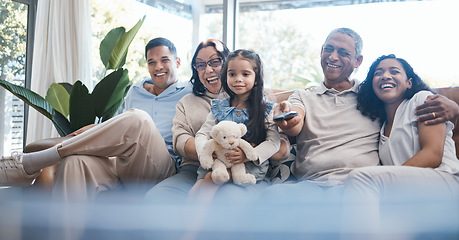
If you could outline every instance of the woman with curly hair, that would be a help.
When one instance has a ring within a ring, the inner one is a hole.
[[[422,121],[418,121],[415,115],[415,108],[424,102],[428,96],[433,94],[429,87],[425,84],[406,61],[392,54],[379,57],[371,66],[366,78],[359,87],[357,107],[363,114],[381,122],[379,149],[379,156],[382,166],[377,166],[358,168],[352,171],[347,178],[345,184],[345,199],[352,203],[359,202],[361,209],[360,214],[365,217],[368,229],[381,231],[380,227],[385,225],[380,224],[379,211],[380,204],[388,200],[410,205],[414,202],[449,201],[456,204],[459,199],[459,162],[456,156],[454,143],[452,139],[452,130],[454,126],[452,122],[448,122],[434,125],[427,125]],[[403,216],[398,211],[396,217]],[[385,210],[384,214],[391,214]],[[355,227],[363,227],[356,224]]]
[[[382,125],[380,134],[379,155],[383,165],[397,165],[434,168],[451,173],[457,173],[459,169],[452,137],[453,124],[449,122],[431,126],[427,126],[422,122],[417,122],[414,113],[414,108],[423,103],[427,96],[432,95],[432,90],[421,79],[404,59],[397,58],[392,54],[379,57],[371,66],[366,79],[360,86],[357,107],[362,113],[374,120],[378,118]]]

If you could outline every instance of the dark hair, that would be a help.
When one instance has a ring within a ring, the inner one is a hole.
[[[214,47],[218,54],[222,59],[224,61],[230,51],[229,50],[224,43],[218,40],[214,39],[209,39],[204,41],[203,41],[198,45],[192,58],[191,64],[192,76],[190,80],[190,81],[193,85],[193,93],[197,96],[202,96],[206,93],[206,88],[199,79],[198,71],[193,67],[196,62],[196,59],[198,54],[201,49],[211,46]]]
[[[176,57],[177,57],[177,53],[175,45],[169,40],[165,38],[160,37],[152,39],[148,42],[145,48],[145,58],[147,58],[147,54],[148,50],[152,49],[152,48],[160,46],[167,46],[173,56]]]
[[[395,59],[401,63],[407,76],[407,80],[411,78],[412,84],[411,88],[406,90],[404,96],[405,99],[410,99],[418,92],[422,90],[432,91],[428,85],[417,75],[407,61],[401,58],[397,58],[394,54],[390,54],[381,56],[374,61],[370,67],[366,79],[360,84],[358,93],[357,98],[357,107],[362,113],[364,115],[369,117],[373,120],[378,118],[382,124],[386,119],[386,114],[384,104],[376,95],[373,89],[373,80],[376,69],[380,62],[386,59]]]
[[[251,91],[246,103],[249,116],[249,120],[246,124],[247,128],[250,133],[247,139],[247,141],[258,144],[266,140],[265,115],[267,104],[264,100],[263,68],[261,59],[258,54],[250,50],[239,49],[229,54],[221,72],[221,79],[223,88],[230,97],[230,102],[233,100],[236,94],[232,91],[230,89],[227,82],[228,63],[236,57],[242,57],[254,63],[255,83]]]

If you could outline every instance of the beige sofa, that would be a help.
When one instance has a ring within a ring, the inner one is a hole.
[[[40,190],[50,191],[51,189],[55,171],[59,165],[55,165],[50,167],[45,168],[32,186],[25,189],[27,190]],[[50,138],[31,143],[24,148],[24,152],[32,152],[42,150],[61,142],[64,138]],[[434,90],[443,95],[454,101],[459,105],[459,87],[449,87],[445,88],[438,88]],[[454,133],[453,138],[455,142],[456,149],[456,153],[459,159],[459,124],[457,124],[452,132]],[[288,98],[292,91],[275,91],[274,94],[277,101],[280,101]]]

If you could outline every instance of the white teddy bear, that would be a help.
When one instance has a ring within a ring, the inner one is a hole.
[[[204,145],[203,150],[200,156],[200,161],[201,165],[204,169],[208,169],[212,168],[212,175],[211,175],[213,182],[219,185],[228,182],[230,177],[226,168],[231,168],[231,174],[234,183],[240,185],[251,185],[256,183],[255,176],[246,172],[244,163],[234,164],[230,163],[230,161],[226,159],[225,154],[231,152],[237,147],[242,149],[249,160],[254,161],[258,159],[255,149],[246,141],[240,138],[248,131],[244,124],[238,124],[232,121],[222,121],[213,127],[210,134],[212,138]],[[217,159],[213,159],[212,154],[215,152]]]

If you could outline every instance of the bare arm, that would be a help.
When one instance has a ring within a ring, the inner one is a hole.
[[[198,160],[198,157],[195,144],[195,139],[196,138],[192,137],[188,139],[185,144],[185,151],[187,158],[191,159],[192,160]]]
[[[427,125],[423,122],[418,121],[418,125],[419,139],[421,150],[417,153],[411,158],[402,165],[406,166],[425,167],[431,168],[435,168],[439,166],[442,161],[443,156],[443,152],[446,134],[446,124]]]
[[[450,121],[456,124],[458,123],[459,115],[459,105],[455,102],[442,95],[432,95],[428,96],[424,103],[425,104],[420,105],[416,108],[415,113],[418,117],[418,121],[423,122],[428,125],[432,125],[445,122],[449,120]]]
[[[251,161],[246,157],[244,152],[239,148],[234,149],[236,150],[235,152],[226,154],[227,159],[231,161],[232,164],[243,163]],[[278,151],[269,159],[272,160],[276,160],[278,161],[283,159],[289,153],[288,148],[289,144],[287,144],[283,138],[280,142],[280,147]]]
[[[279,161],[285,158],[285,157],[289,152],[289,147],[287,146],[291,145],[285,142],[286,141],[285,139],[281,139],[281,144],[278,152],[275,153],[270,159],[270,160],[274,160]]]

